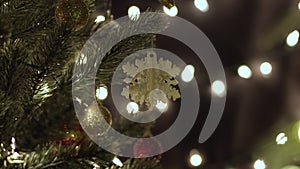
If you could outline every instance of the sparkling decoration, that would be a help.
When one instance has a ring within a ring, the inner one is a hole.
[[[88,6],[86,5],[84,1],[80,0],[59,0],[56,6],[55,14],[56,22],[60,25],[66,26],[67,28],[72,30],[77,31],[81,29],[87,24],[89,16]]]
[[[143,139],[138,139],[135,143],[133,148],[134,152],[134,156],[137,158],[142,158],[150,156],[154,154],[160,154],[162,153],[162,149],[161,145],[158,141],[153,138],[144,139],[142,138]],[[159,160],[161,159],[161,156],[159,155],[155,157]]]
[[[105,120],[110,126],[112,123],[112,116],[109,110],[101,104],[96,103],[98,102],[93,102],[88,108],[86,108],[83,120],[83,128],[85,128],[87,127],[93,130],[96,130],[98,135],[102,135],[106,133],[108,131],[109,127],[106,126],[108,125],[104,125]]]
[[[174,0],[159,0],[160,3],[170,9],[171,8],[174,6],[175,6],[175,4]]]
[[[121,94],[122,95],[140,105],[146,104],[147,108],[151,111],[156,106],[158,102],[167,103],[167,99],[172,99],[175,101],[180,98],[180,92],[174,87],[179,83],[173,78],[180,74],[180,70],[177,66],[172,64],[169,60],[164,60],[163,58],[157,59],[157,55],[154,53],[148,53],[144,59],[139,59],[135,60],[135,64],[128,63],[122,66],[123,71],[128,77],[123,81],[128,84],[123,90]]]

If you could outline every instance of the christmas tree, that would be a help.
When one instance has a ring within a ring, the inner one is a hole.
[[[96,3],[92,0],[1,0],[0,5],[0,117],[1,122],[0,129],[0,168],[117,168],[152,168],[160,168],[159,162],[160,156],[143,159],[124,159],[104,150],[96,144],[86,135],[77,118],[74,108],[72,94],[72,85],[74,81],[73,66],[80,60],[86,62],[80,51],[88,39],[101,27],[114,18],[110,13],[111,2],[106,0]],[[125,57],[134,52],[145,48],[152,47],[156,37],[151,34],[143,34],[127,38],[114,46],[104,57],[97,73],[95,94],[97,90],[101,90],[101,86],[109,87],[113,74],[117,67]],[[86,123],[98,125],[103,133],[107,132],[107,127],[101,125],[105,121],[118,131],[137,137],[150,137],[153,123],[136,124],[118,116],[113,115],[110,109],[99,99],[95,103],[84,103],[83,115]],[[159,143],[154,140],[151,142],[138,141],[133,145],[129,145],[132,149],[136,158],[141,157],[156,148],[159,152]],[[111,30],[116,36],[130,30],[121,30],[112,26]],[[104,15],[106,21],[97,18],[99,10]],[[160,1],[171,8],[172,1]],[[99,107],[101,113],[104,118],[98,116],[99,111],[94,107]],[[157,29],[163,29],[164,24],[160,24]],[[141,22],[152,18],[140,18]],[[98,44],[99,49],[106,44]],[[116,140],[111,143],[119,146]],[[84,89],[78,89],[85,95]]]

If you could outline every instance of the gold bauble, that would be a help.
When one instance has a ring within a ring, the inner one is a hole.
[[[94,130],[93,131],[94,134],[96,132],[98,136],[106,133],[110,127],[112,123],[112,116],[110,112],[106,107],[101,104],[99,104],[96,102],[95,102],[85,109],[84,113],[83,124],[83,128],[90,130]],[[108,125],[105,124],[105,120],[108,124]]]
[[[58,24],[64,26],[68,29],[75,31],[77,31],[81,29],[87,24],[89,17],[89,13],[87,4],[82,0],[58,0],[57,4],[56,5],[55,15],[56,21]]]

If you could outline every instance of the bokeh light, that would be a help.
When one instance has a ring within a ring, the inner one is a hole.
[[[224,82],[217,80],[218,81],[214,81],[212,85],[212,92],[217,95],[221,97],[222,97],[224,96],[226,92],[226,88]]]
[[[299,40],[299,37],[300,35],[298,30],[294,30],[294,31],[290,33],[287,37],[286,42],[288,46],[292,47],[296,46]]]
[[[277,135],[276,140],[277,144],[280,145],[284,145],[288,140],[288,139],[285,133],[281,133]]]
[[[184,69],[181,74],[181,77],[184,82],[188,82],[192,81],[194,77],[195,69],[193,65],[187,65]]]
[[[130,114],[134,114],[138,112],[139,111],[139,107],[137,103],[133,102],[129,102],[131,103],[128,103],[126,109],[127,107],[127,112]]]
[[[265,169],[266,167],[266,165],[264,161],[259,159],[255,161],[254,166],[255,169]]]
[[[270,75],[272,72],[272,66],[269,62],[265,62],[260,65],[260,70],[263,75]]]
[[[166,8],[168,7],[163,6],[163,11],[168,15],[172,17],[176,16],[178,14],[178,10],[176,6],[174,6],[170,9]]]
[[[108,96],[108,91],[106,86],[102,86],[97,89],[96,90],[96,97],[100,100],[105,100]]]
[[[189,162],[191,166],[196,167],[200,166],[202,164],[203,160],[199,152],[197,151],[199,150],[194,149],[192,150],[191,150],[189,158]]]
[[[248,79],[252,77],[252,73],[251,69],[247,66],[245,65],[243,65],[238,68],[238,72],[239,76],[245,79]]]
[[[209,9],[209,5],[207,1],[208,0],[194,0],[194,4],[196,8],[197,8],[201,11],[203,12],[207,12]]]
[[[140,15],[140,11],[139,7],[135,6],[130,6],[132,7],[129,7],[128,11],[128,15],[131,20],[138,20],[138,19]]]
[[[97,16],[97,17],[95,21],[97,23],[98,23],[102,22],[106,20],[105,16],[101,15]]]

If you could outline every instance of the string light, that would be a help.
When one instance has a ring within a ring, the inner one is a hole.
[[[189,82],[193,80],[194,76],[195,69],[193,65],[187,65],[184,69],[181,74],[181,77],[183,81],[188,83]]]
[[[192,166],[197,167],[201,165],[203,161],[203,160],[200,154],[197,150],[193,149],[192,151],[191,149],[190,155],[189,162]]]
[[[134,114],[138,112],[139,111],[139,107],[137,103],[133,102],[131,102],[127,104],[127,110],[129,114]]]
[[[106,20],[105,16],[101,15],[97,16],[97,17],[95,21],[97,23],[98,23],[102,22]]]
[[[115,157],[114,157],[112,161],[113,163],[120,167],[123,167],[123,164],[119,158]]]
[[[300,11],[300,1],[298,4],[298,8]]]
[[[277,135],[276,140],[277,144],[280,145],[284,145],[288,140],[288,139],[285,133],[281,133]]]
[[[252,77],[252,73],[251,69],[247,66],[245,65],[243,65],[238,68],[238,72],[239,76],[245,79],[248,79]]]
[[[168,15],[172,17],[174,17],[178,14],[178,10],[176,6],[174,6],[170,9],[164,6],[163,7],[163,11]]]
[[[156,108],[162,113],[166,111],[168,107],[168,104],[161,101],[157,101]]]
[[[265,169],[266,167],[265,162],[262,160],[259,159],[255,161],[254,166],[255,169]]]
[[[212,85],[212,92],[217,95],[221,97],[223,97],[225,94],[226,89],[225,85],[222,81],[216,80],[218,81],[214,81]]]
[[[128,15],[130,19],[134,21],[137,20],[138,20],[138,19],[140,15],[140,11],[139,7],[135,6],[131,6],[128,10]]]
[[[300,35],[298,30],[294,30],[294,31],[290,33],[287,37],[286,42],[288,46],[292,47],[296,46],[299,40],[299,37]]]
[[[108,96],[108,91],[106,86],[102,86],[97,89],[96,90],[96,97],[100,100],[105,100]]]
[[[209,9],[209,5],[207,1],[208,0],[194,0],[194,4],[196,8],[197,8],[201,11],[203,12],[207,12]]]
[[[272,71],[272,66],[269,62],[265,62],[260,65],[260,70],[263,75],[270,75]]]

